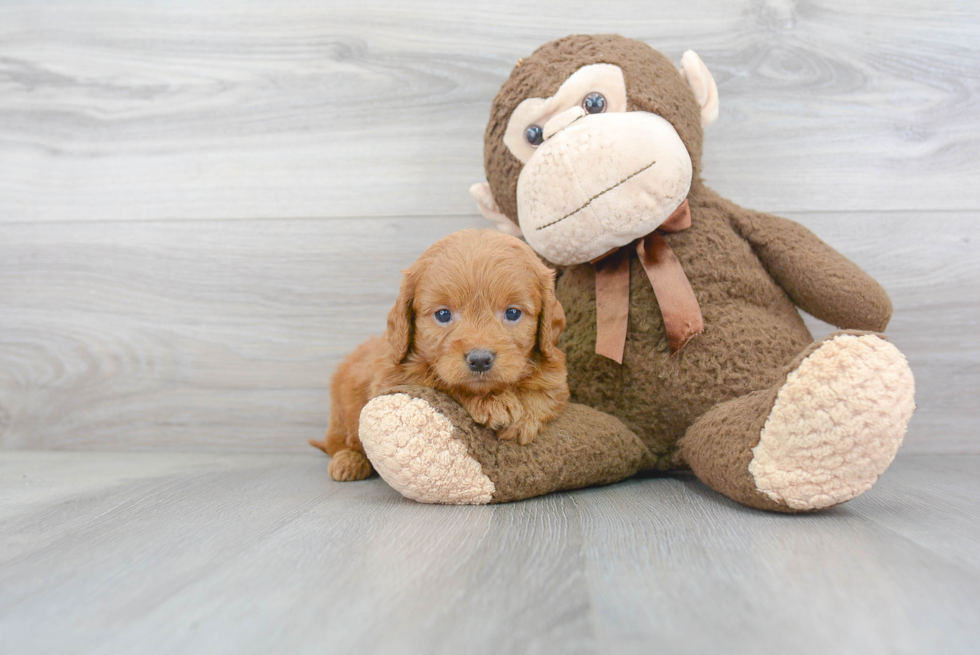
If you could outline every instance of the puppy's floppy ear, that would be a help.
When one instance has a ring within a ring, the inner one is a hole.
[[[542,307],[539,319],[537,341],[539,350],[546,359],[553,359],[561,355],[557,345],[558,340],[566,325],[565,313],[555,294],[555,272],[538,261],[538,273],[541,290]]]
[[[412,343],[414,330],[414,315],[413,302],[420,275],[418,261],[404,272],[398,297],[388,316],[386,335],[389,343],[392,358],[396,364],[404,361],[408,354]]]

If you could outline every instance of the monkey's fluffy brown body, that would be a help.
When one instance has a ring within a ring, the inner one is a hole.
[[[561,343],[569,362],[569,380],[573,400],[613,414],[642,438],[655,458],[654,466],[663,470],[677,466],[679,441],[700,416],[719,403],[772,387],[786,377],[785,368],[814,342],[798,311],[797,305],[824,320],[856,330],[884,331],[892,306],[881,287],[852,264],[800,226],[781,218],[744,210],[699,184],[689,195],[693,226],[668,238],[700,302],[706,328],[681,353],[671,354],[658,303],[636,255],[631,258],[630,312],[623,366],[596,354],[595,269],[590,264],[567,267],[557,283],[557,296],[567,309],[568,328]],[[718,442],[718,448],[731,448],[733,459],[742,446]],[[767,248],[778,233],[779,248]],[[731,426],[739,424],[742,416],[732,416]]]
[[[563,353],[555,346],[566,320],[554,295],[554,276],[527,245],[516,238],[487,230],[469,230],[452,234],[430,247],[405,273],[397,302],[389,314],[386,335],[363,343],[339,366],[331,382],[331,414],[325,441],[310,441],[333,457],[328,471],[335,480],[357,480],[370,476],[371,468],[359,440],[358,421],[363,406],[383,390],[402,385],[419,385],[443,391],[463,406],[475,422],[495,431],[499,439],[530,443],[546,423],[560,413],[569,399]]]
[[[473,194],[485,216],[515,232],[517,225],[538,253],[562,267],[556,290],[569,322],[563,337],[573,401],[616,417],[626,426],[556,419],[523,454],[491,447],[464,422],[454,420],[455,433],[487,479],[471,476],[440,497],[425,493],[413,477],[393,475],[405,495],[441,502],[496,502],[623,477],[641,468],[690,466],[701,480],[734,500],[753,507],[786,512],[810,511],[841,503],[866,491],[894,458],[914,408],[914,381],[903,355],[880,335],[892,315],[889,297],[873,279],[802,226],[782,218],[741,208],[713,192],[700,180],[703,128],[718,116],[718,91],[705,65],[694,52],[684,53],[679,71],[668,58],[643,43],[615,35],[572,36],[546,44],[516,66],[494,100],[485,136],[486,185],[474,185]],[[697,318],[686,322],[694,336],[685,341],[670,340],[656,286],[658,272],[670,267],[688,281]],[[597,353],[597,304],[606,312],[617,296],[628,308],[622,364]],[[628,294],[597,294],[596,272],[610,252],[629,265]],[[815,344],[797,309],[844,329]],[[388,396],[374,400],[365,412],[380,419],[403,410],[409,401]],[[362,423],[371,451],[385,452],[385,431]],[[637,254],[650,237],[667,256],[641,262]],[[690,226],[660,231],[688,202]],[[432,412],[452,415],[445,400],[424,397]],[[623,431],[639,441],[640,457]]]

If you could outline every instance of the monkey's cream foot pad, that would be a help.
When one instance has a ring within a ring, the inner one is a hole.
[[[367,455],[382,478],[392,487],[406,497],[424,503],[465,504],[487,504],[492,500],[496,485],[483,473],[481,466],[469,453],[464,443],[454,436],[454,427],[450,420],[423,398],[415,398],[403,392],[376,397],[363,408],[360,418],[359,435]]]
[[[773,408],[764,426],[749,467],[758,489],[774,500],[799,510],[819,509],[849,500],[868,490],[895,457],[914,409],[914,380],[904,356],[891,344],[878,336],[842,334],[831,338],[806,358],[789,376],[779,391]]]

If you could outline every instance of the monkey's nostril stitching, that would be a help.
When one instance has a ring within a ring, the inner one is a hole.
[[[653,166],[657,162],[654,161],[626,177],[615,184],[591,197],[582,205],[576,209],[562,217],[539,227],[535,230],[541,230],[554,225],[562,221],[579,212],[601,196],[610,191],[625,183],[634,177],[644,172]]]

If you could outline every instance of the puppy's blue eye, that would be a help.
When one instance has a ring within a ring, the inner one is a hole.
[[[505,312],[505,316],[506,320],[511,321],[516,321],[520,319],[522,315],[522,310],[515,308],[508,308]]]
[[[445,324],[450,322],[452,319],[452,314],[450,310],[446,309],[440,309],[435,312],[434,316],[437,322]]]

